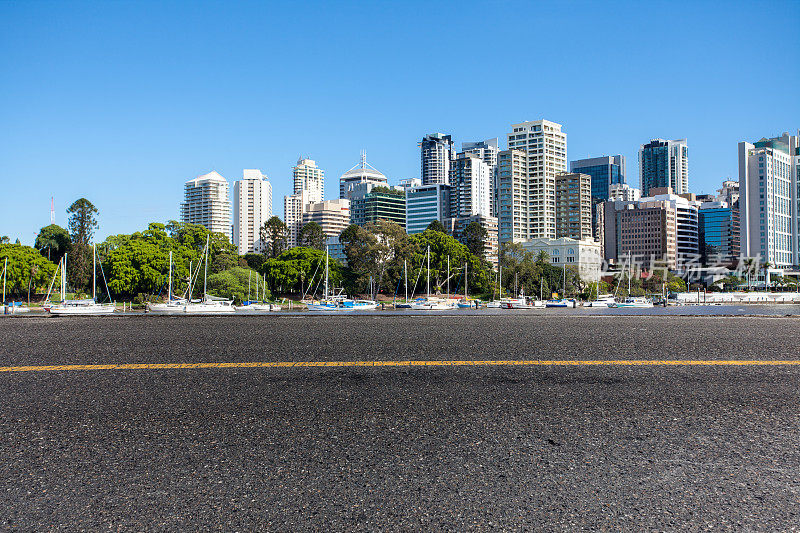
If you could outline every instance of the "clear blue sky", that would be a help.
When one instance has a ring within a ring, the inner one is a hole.
[[[676,2],[611,4],[604,2],[284,2],[0,2],[0,234],[31,244],[39,228],[49,223],[50,196],[55,196],[56,222],[65,226],[67,205],[83,195],[100,209],[99,237],[143,229],[149,221],[177,219],[184,181],[215,169],[232,182],[246,168],[260,168],[274,184],[274,213],[283,216],[282,196],[290,191],[291,168],[300,154],[312,156],[326,172],[326,197],[337,196],[339,175],[357,163],[360,149],[367,149],[368,160],[391,179],[419,176],[418,140],[427,132],[450,132],[457,142],[505,137],[511,123],[546,118],[565,125],[569,159],[619,153],[626,155],[628,182],[638,186],[637,146],[655,137],[689,139],[691,191],[712,192],[722,178],[737,177],[736,143],[800,129],[800,2]]]

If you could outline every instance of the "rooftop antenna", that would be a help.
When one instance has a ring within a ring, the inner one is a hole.
[[[51,200],[50,219],[50,225],[55,224],[55,218],[54,201],[54,197],[51,196]]]

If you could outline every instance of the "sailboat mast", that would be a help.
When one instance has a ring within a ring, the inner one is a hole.
[[[328,296],[329,270],[328,260],[329,256],[329,249],[327,245],[326,246],[326,251],[325,280],[324,297],[327,301]]]
[[[7,271],[8,257],[6,257],[5,260],[4,264],[3,277],[3,298],[2,302],[5,303],[6,299],[6,283]]]
[[[408,299],[408,288],[407,267],[407,260],[404,259],[404,267],[405,287],[405,300],[407,303]]]
[[[248,302],[250,301],[251,297],[251,285],[252,271],[249,271],[248,280]]]
[[[450,296],[449,289],[450,269],[450,257],[448,254],[447,259],[447,291],[448,299]]]
[[[209,236],[207,236],[207,242],[205,251],[204,272],[204,281],[203,300],[205,301],[207,297],[207,270],[208,254]]]
[[[430,295],[430,246],[428,246],[427,249],[427,284],[426,289],[427,293],[426,296],[429,297]]]
[[[467,299],[468,291],[467,289],[468,285],[468,276],[467,278],[468,272],[468,263],[465,263],[465,274],[464,272],[465,278],[465,300]]]
[[[168,294],[168,302],[171,302],[172,298],[172,251],[170,251],[169,256],[169,271]]]
[[[92,299],[96,301],[96,244],[93,244],[93,282]]]
[[[66,298],[66,281],[67,259],[67,254],[65,253],[63,260],[62,277],[61,296],[62,304]]]

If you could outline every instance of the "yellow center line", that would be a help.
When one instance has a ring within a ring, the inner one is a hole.
[[[208,362],[186,363],[138,363],[92,364],[37,365],[15,366],[1,366],[0,372],[76,371],[81,370],[147,370],[198,369],[277,368],[342,367],[405,367],[424,366],[429,367],[452,366],[800,366],[800,360],[401,360],[399,361],[295,361],[273,362]]]

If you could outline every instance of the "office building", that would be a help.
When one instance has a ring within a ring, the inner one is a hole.
[[[798,251],[800,234],[798,230],[799,196],[798,162],[800,158],[800,136],[785,133],[780,137],[764,138],[754,143],[740,142],[738,146],[739,164],[739,184],[740,250],[742,255],[749,257],[759,257],[761,262],[765,261],[780,269],[798,265]]]
[[[700,247],[703,263],[707,265],[722,263],[735,263],[738,259],[738,235],[735,231],[734,213],[732,208],[726,201],[714,201],[712,202],[705,202],[700,205],[698,212]]]
[[[604,253],[607,260],[627,260],[629,256],[634,260],[644,264],[648,267],[664,267],[682,270],[700,260],[698,207],[700,203],[695,200],[693,195],[674,195],[669,188],[651,188],[652,196],[635,201],[611,200],[604,203]]]
[[[341,199],[328,200],[306,204],[302,214],[302,226],[311,222],[318,223],[326,237],[326,238],[339,236],[343,230],[349,226],[351,214],[349,199]]]
[[[406,192],[400,187],[377,186],[373,183],[363,182],[351,189],[351,223],[361,226],[381,220],[396,223],[405,229],[406,223]]]
[[[651,195],[650,188],[669,188],[676,194],[684,194],[689,192],[688,162],[688,148],[686,139],[676,140],[653,139],[648,143],[640,146],[639,155],[639,165],[641,193],[644,198]]]
[[[596,282],[600,280],[603,261],[600,244],[592,239],[580,240],[563,237],[555,239],[540,238],[527,241],[522,244],[526,251],[530,251],[535,257],[542,251],[546,252],[552,265],[558,267],[563,267],[575,270],[583,281]],[[550,289],[560,290],[560,288],[551,287]]]
[[[491,216],[492,170],[480,157],[471,153],[460,153],[451,163],[449,183],[451,188],[451,202],[450,217],[467,217],[475,215]]]
[[[562,125],[546,120],[512,124],[512,132],[507,135],[509,149],[498,154],[498,202],[499,238],[501,244],[509,241],[520,242],[537,238],[556,238],[555,201],[555,175],[567,171],[566,134],[561,131]]]
[[[303,191],[306,193],[306,202],[322,202],[324,198],[324,171],[317,166],[315,161],[311,159],[301,157],[293,169],[293,194],[297,194]]]
[[[423,185],[448,184],[450,167],[450,162],[455,158],[454,144],[450,135],[446,135],[439,133],[433,133],[424,136],[422,140],[419,144],[421,151],[421,177]]]
[[[450,186],[443,184],[433,184],[431,185],[422,185],[408,190],[406,194],[406,233],[411,234],[423,232],[433,220],[437,220],[441,222],[450,217]]]
[[[379,171],[373,166],[368,164],[366,158],[366,151],[361,151],[360,163],[343,174],[340,178],[340,183],[339,198],[351,199],[351,194],[354,187],[359,184],[366,183],[377,185],[387,185],[388,179]]]
[[[592,201],[591,192],[592,178],[588,174],[576,173],[563,173],[555,175],[556,203],[556,238],[565,237],[579,240],[592,239],[596,236],[593,228],[592,213]]]
[[[272,187],[267,177],[257,169],[244,169],[242,179],[233,183],[233,244],[236,245],[241,255],[252,252],[259,252],[263,249],[260,240],[260,232],[266,221],[272,217]]]
[[[610,198],[610,189],[612,185],[622,185],[626,183],[625,170],[625,159],[623,155],[615,155],[576,160],[570,162],[570,172],[577,173],[588,174],[591,178],[591,195],[594,203],[602,202]]]
[[[618,200],[610,200],[603,203],[604,217],[604,256],[607,261],[629,266],[634,263],[647,270],[660,268],[677,269],[677,235],[675,211],[669,207],[668,203],[661,201],[639,202],[629,202]]]
[[[181,204],[181,222],[201,225],[210,231],[223,234],[230,239],[231,235],[231,207],[229,199],[228,183],[225,178],[213,170],[212,172],[198,177],[185,183],[184,192],[184,200]]]
[[[609,200],[614,200],[635,201],[640,199],[641,193],[639,189],[630,187],[628,184],[612,184],[609,188]]]

